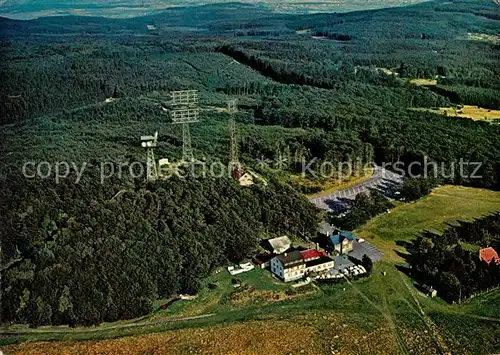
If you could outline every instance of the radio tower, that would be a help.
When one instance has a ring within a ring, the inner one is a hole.
[[[230,145],[230,161],[229,163],[231,168],[240,168],[239,158],[238,151],[238,146],[235,120],[234,116],[237,111],[237,107],[236,100],[229,100],[228,103],[228,110],[230,117],[229,123]]]
[[[199,122],[199,114],[200,110],[198,107],[199,99],[197,90],[186,90],[182,91],[175,91],[171,92],[171,99],[172,97],[171,105],[173,108],[171,111],[172,124],[182,124],[183,147],[182,160],[184,162],[190,162],[194,161],[191,143],[190,127],[189,124]]]
[[[147,158],[147,168],[146,179],[149,181],[155,181],[158,177],[158,171],[155,159],[153,150],[157,147],[158,132],[155,132],[154,136],[141,136],[141,143],[142,147],[146,148]]]

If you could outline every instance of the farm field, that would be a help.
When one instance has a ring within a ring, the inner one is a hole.
[[[449,107],[442,107],[438,109],[418,109],[416,110],[431,112],[447,116],[467,118],[470,118],[474,120],[489,121],[494,120],[500,118],[500,110],[496,110],[483,108],[477,106],[465,105],[461,108]]]
[[[3,342],[59,339],[63,342],[33,342],[1,348],[8,353],[23,354],[92,353],[116,354],[125,353],[209,353],[248,354],[263,353],[272,354],[285,353],[329,354],[337,350],[338,354],[379,353],[389,354],[410,353],[438,354],[447,352],[465,354],[490,353],[500,350],[500,313],[497,307],[500,291],[493,291],[459,305],[449,305],[439,299],[431,299],[418,292],[409,279],[394,267],[401,261],[394,251],[397,240],[409,240],[424,229],[443,230],[445,224],[460,220],[469,220],[500,209],[500,193],[486,190],[452,186],[444,186],[436,189],[431,195],[411,204],[399,205],[389,213],[375,218],[355,232],[385,251],[384,259],[376,265],[371,278],[358,280],[348,284],[322,285],[297,297],[284,297],[278,300],[261,296],[270,293],[285,295],[288,287],[274,280],[267,271],[257,269],[237,276],[243,283],[255,287],[255,291],[249,293],[245,302],[232,302],[230,296],[235,292],[231,285],[231,276],[224,270],[207,278],[205,287],[196,300],[176,303],[165,310],[160,310],[141,320],[157,321],[171,317],[213,314],[213,316],[191,321],[160,324],[90,333],[78,328],[73,333],[24,335],[15,339],[4,338]],[[211,283],[218,285],[214,290],[207,287]],[[283,343],[282,338],[291,339]]]
[[[69,14],[81,16],[102,16],[112,18],[126,18],[160,13],[166,9],[204,4],[208,2],[197,0],[173,0],[168,2],[164,2],[157,0],[148,0],[147,2],[136,0],[130,1],[114,1],[103,4],[93,5],[92,2],[70,6],[56,2],[46,1],[54,7],[43,6],[39,6],[37,1],[29,1],[15,2],[0,2],[0,14],[6,17],[20,19],[31,19],[39,17],[68,15]],[[350,1],[346,3],[341,3],[329,0],[319,2],[317,1],[304,1],[299,3],[292,1],[282,1],[278,2],[265,0],[261,2],[266,6],[281,12],[285,12],[289,13],[347,11],[382,8],[389,6],[401,6],[424,1],[419,0],[393,1],[389,2],[377,0],[364,1],[358,0]],[[225,0],[212,0],[208,3],[225,3],[230,2]],[[243,0],[242,3],[252,3],[247,0]]]
[[[433,86],[437,85],[437,80],[435,79],[423,79],[420,78],[416,79],[412,79],[411,78],[410,83],[418,86]]]

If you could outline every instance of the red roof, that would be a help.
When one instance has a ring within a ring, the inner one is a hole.
[[[271,254],[261,254],[256,256],[255,256],[253,260],[256,263],[260,265],[264,264],[270,260],[272,256]]]
[[[497,252],[491,247],[483,249],[482,248],[479,252],[479,257],[481,261],[484,261],[488,263],[488,264],[495,260],[495,263],[500,263],[500,258]]]
[[[301,251],[300,254],[302,259],[307,259],[318,258],[322,256],[323,256],[321,252],[315,249],[308,249],[310,250]]]

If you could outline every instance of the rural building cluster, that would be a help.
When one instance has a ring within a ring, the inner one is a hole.
[[[305,248],[300,245],[295,247],[289,237],[284,236],[267,240],[266,245],[269,252],[258,255],[253,260],[255,264],[262,268],[268,268],[273,275],[284,282],[298,281],[306,278],[317,279],[332,279],[356,276],[366,274],[367,270],[361,265],[365,256],[374,261],[381,260],[382,252],[369,243],[349,232],[341,231],[325,222],[321,226],[319,234],[323,243],[317,243],[314,248]]]

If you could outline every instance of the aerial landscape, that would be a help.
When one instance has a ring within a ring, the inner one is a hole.
[[[491,0],[325,1],[114,0],[105,2],[90,0],[3,0],[0,9],[0,354],[499,354],[500,345],[500,2]]]
[[[128,18],[161,13],[167,9],[171,9],[176,7],[197,6],[210,4],[238,3],[230,0],[109,0],[105,1],[99,0],[0,0],[0,16],[17,19],[31,19],[39,17],[72,15],[83,16],[101,16],[113,18]],[[314,0],[299,1],[295,0],[264,0],[260,1],[248,0],[242,0],[237,2],[267,8],[272,11],[284,13],[298,13],[341,12],[382,8],[406,5],[422,2],[426,0],[327,0],[320,1]]]

